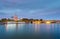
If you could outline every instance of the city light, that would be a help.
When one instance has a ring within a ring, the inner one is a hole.
[[[32,23],[36,24],[40,24],[42,22],[38,21],[36,21]]]
[[[46,24],[50,24],[52,22],[48,21],[47,20]]]

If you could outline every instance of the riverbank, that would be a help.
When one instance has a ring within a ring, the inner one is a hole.
[[[60,20],[45,20],[41,21],[37,20],[39,21],[10,21],[0,22],[0,24],[8,24],[6,23],[11,24],[17,24],[15,23],[19,24],[26,23],[37,24],[43,24],[41,23],[47,24],[58,23],[60,23]]]

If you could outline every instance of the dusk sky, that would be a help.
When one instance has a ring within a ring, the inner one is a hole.
[[[58,19],[59,21],[60,17],[60,0],[0,0],[0,18],[10,18],[10,17],[15,15],[13,14],[18,14],[16,15],[20,18],[28,18],[41,19]]]

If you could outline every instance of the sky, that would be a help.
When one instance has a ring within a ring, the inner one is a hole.
[[[52,19],[56,20],[60,20],[60,0],[0,0],[0,18],[10,18],[16,14],[19,18],[28,18],[31,19],[29,18],[40,19],[49,19],[54,20]]]

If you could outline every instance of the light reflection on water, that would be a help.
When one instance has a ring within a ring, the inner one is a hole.
[[[10,31],[12,32],[16,30],[16,24],[6,24],[5,27],[6,25],[6,30],[7,32]]]
[[[60,24],[32,24],[28,23],[30,24],[22,23],[20,24],[10,24],[0,25],[0,34],[5,33],[9,33],[7,34],[13,33],[11,34],[16,33],[20,34],[18,35],[23,34],[32,34],[30,33],[37,34],[42,34],[40,33],[45,34],[43,33],[52,34],[50,33],[57,35],[55,34],[59,35],[60,33]]]
[[[6,31],[9,32],[32,32],[36,33],[41,32],[53,32],[57,30],[59,31],[60,29],[60,24],[5,24]],[[3,28],[2,27],[2,29],[3,29]]]

